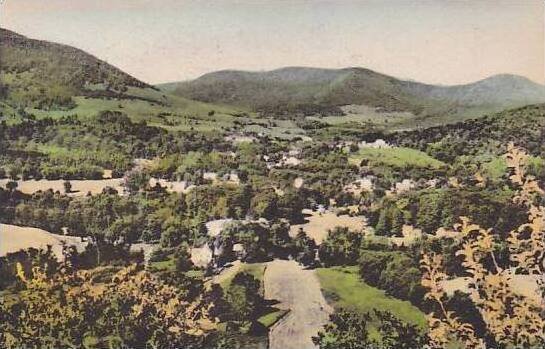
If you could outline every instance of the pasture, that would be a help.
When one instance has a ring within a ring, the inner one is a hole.
[[[360,279],[357,267],[332,267],[330,268],[320,268],[316,270],[317,275],[321,285],[322,291],[330,304],[337,309],[342,308],[349,309],[363,313],[369,312],[375,309],[382,311],[389,311],[401,319],[409,323],[417,325],[423,328],[426,322],[424,315],[420,310],[407,301],[403,301],[389,296],[383,291],[368,285]]]
[[[419,168],[438,169],[446,165],[443,162],[433,158],[425,153],[415,149],[400,147],[378,148],[372,148],[362,148],[358,151],[350,155],[349,162],[356,165],[360,165],[363,162],[370,166],[384,166],[396,168],[403,168],[412,167]]]

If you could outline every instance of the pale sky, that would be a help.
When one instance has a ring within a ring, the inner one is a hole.
[[[541,83],[545,82],[544,0],[434,0],[363,0],[359,1],[341,0],[200,0],[0,0],[0,26],[30,37],[53,41],[78,47],[149,83],[156,83],[192,79],[208,72],[224,69],[266,70],[287,66],[309,66],[331,68],[360,66],[402,78],[437,84],[455,84],[471,82],[499,73],[519,74]]]

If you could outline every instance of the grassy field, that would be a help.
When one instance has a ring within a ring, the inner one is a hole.
[[[350,309],[364,313],[371,311],[375,309],[383,311],[387,310],[406,322],[414,324],[424,328],[426,323],[424,315],[419,309],[412,305],[407,301],[403,301],[387,296],[384,292],[365,283],[359,278],[357,267],[333,267],[331,268],[320,268],[316,270],[324,295],[333,306],[335,308],[341,308]]]
[[[175,262],[174,258],[172,253],[171,255],[169,255],[167,259],[162,261],[158,261],[150,262],[149,264],[149,268],[152,272],[167,271],[173,271],[176,269]]]
[[[176,272],[176,260],[174,254],[169,254],[165,260],[159,261],[150,262],[148,267],[149,271],[154,273],[163,272]],[[204,270],[195,269],[184,272],[185,276],[192,278],[202,278],[204,274]]]
[[[390,148],[363,148],[349,157],[349,162],[357,165],[361,164],[362,160],[367,160],[370,165],[382,165],[399,168],[414,167],[436,169],[446,165],[444,163],[427,155],[426,153],[413,149],[401,147],[392,147]]]
[[[376,108],[363,105],[348,105],[340,107],[346,115],[339,116],[329,116],[321,117],[311,116],[306,119],[324,122],[331,125],[340,125],[348,123],[353,123],[368,124],[392,127],[404,125],[416,118],[415,115],[409,112],[381,112],[376,110]]]
[[[277,137],[283,139],[291,139],[297,137],[303,137],[307,134],[292,121],[286,120],[278,120],[259,118],[256,114],[241,108],[203,103],[149,89],[130,88],[127,94],[148,99],[146,100],[137,99],[97,98],[91,98],[80,96],[73,97],[76,107],[71,109],[57,110],[45,110],[33,108],[26,108],[26,112],[33,115],[38,119],[50,117],[55,119],[73,115],[83,118],[93,117],[102,111],[117,111],[127,114],[133,122],[145,121],[151,126],[156,126],[164,128],[170,131],[190,131],[207,132],[239,128],[239,131],[267,134],[272,137]],[[15,123],[18,119],[16,111],[12,111],[13,117],[9,118],[11,123]],[[10,115],[6,109],[6,116]]]
[[[82,117],[87,117],[95,115],[104,110],[119,111],[126,113],[134,121],[149,120],[161,120],[155,117],[161,113],[167,113],[180,114],[180,116],[206,116],[212,109],[219,117],[235,111],[234,109],[229,109],[198,102],[185,100],[178,97],[166,100],[169,101],[163,105],[149,101],[140,100],[118,99],[88,98],[84,97],[73,97],[77,107],[67,110],[46,110],[27,108],[27,112],[34,115],[38,118],[48,117],[57,118],[64,116],[75,115]]]
[[[173,123],[183,118],[190,117],[207,122],[232,123],[236,116],[246,111],[238,108],[216,105],[190,100],[147,88],[138,88],[130,87],[126,94],[135,98],[131,99],[105,98],[96,98],[80,96],[73,97],[76,107],[71,109],[57,110],[47,110],[32,108],[26,108],[26,112],[34,115],[38,118],[50,117],[55,118],[72,115],[76,115],[83,118],[93,116],[104,110],[125,112],[133,121],[144,121],[159,123],[165,122],[166,118]],[[247,113],[251,117],[255,116],[251,113]]]

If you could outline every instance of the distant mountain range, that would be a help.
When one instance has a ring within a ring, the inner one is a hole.
[[[462,115],[478,116],[486,112],[491,112],[536,103],[545,102],[545,86],[533,82],[521,76],[509,75],[497,75],[471,84],[452,86],[438,86],[403,80],[362,68],[326,69],[299,67],[289,67],[265,72],[255,72],[228,70],[210,73],[192,81],[165,84],[157,86],[184,97],[203,101],[248,107],[257,111],[277,113],[331,111],[332,107],[347,105],[366,105],[388,112],[397,111],[410,112],[417,116]]]
[[[164,104],[170,98],[182,97],[193,100],[236,107],[259,112],[274,116],[281,115],[289,117],[296,114],[315,115],[343,115],[341,107],[348,105],[362,105],[373,108],[378,112],[411,112],[414,117],[406,122],[417,122],[422,125],[447,123],[515,107],[545,102],[545,87],[520,76],[508,75],[498,75],[470,84],[454,86],[438,86],[403,80],[362,68],[328,69],[296,67],[290,67],[264,72],[254,72],[229,70],[210,73],[192,81],[164,84],[154,87],[79,49],[70,46],[44,41],[31,39],[0,27],[0,106],[17,109],[29,107],[48,110],[74,108],[74,95],[97,98],[142,99]]]

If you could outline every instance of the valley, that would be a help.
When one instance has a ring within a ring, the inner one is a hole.
[[[25,37],[5,28],[0,31],[0,348],[120,348],[124,347],[261,349],[424,348],[539,348],[545,343],[543,309],[545,213],[545,87],[519,75],[501,74],[463,85],[432,85],[401,79],[360,67],[337,69],[289,67],[266,71],[225,70],[208,73],[194,80],[151,85],[75,47]]]

